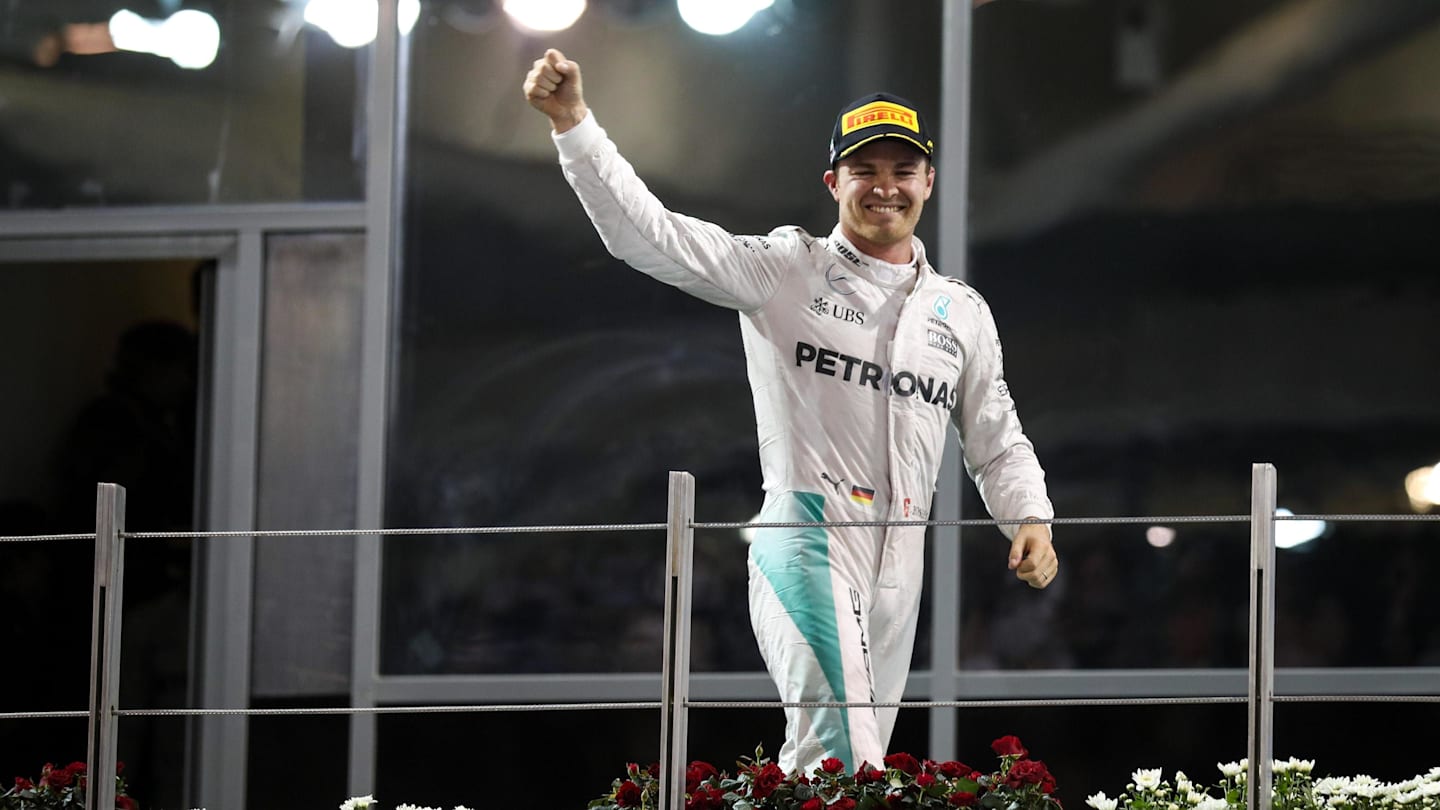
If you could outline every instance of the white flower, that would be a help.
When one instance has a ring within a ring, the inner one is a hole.
[[[1365,798],[1374,798],[1379,795],[1383,785],[1377,780],[1370,776],[1361,774],[1354,777],[1346,788],[1347,795]]]
[[[1138,769],[1132,773],[1132,778],[1136,786],[1142,789],[1154,789],[1160,785],[1162,769]]]
[[[1293,769],[1293,765],[1283,760],[1276,759],[1272,761],[1272,772],[1278,775],[1286,773]]]
[[[1245,768],[1246,760],[1240,762],[1222,763],[1217,763],[1217,767],[1225,777],[1234,777],[1241,773]]]
[[[1228,806],[1226,799],[1222,798],[1211,797],[1207,795],[1196,805],[1196,810],[1225,810]]]
[[[466,808],[466,807],[462,805],[458,805],[453,809],[456,810],[470,810],[470,808]]]
[[[1289,772],[1310,773],[1313,769],[1315,762],[1312,760],[1301,760],[1292,756],[1286,760],[1274,760],[1273,765],[1273,769],[1275,773],[1285,773]]]
[[[1306,760],[1296,759],[1292,757],[1291,762],[1299,772],[1307,774],[1311,773],[1313,771],[1315,764],[1315,760]]]
[[[358,797],[352,797],[339,805],[340,810],[364,810],[376,802],[373,795],[366,795]]]
[[[1095,810],[1116,810],[1117,806],[1117,799],[1107,798],[1106,794],[1102,791],[1088,797],[1085,803]]]

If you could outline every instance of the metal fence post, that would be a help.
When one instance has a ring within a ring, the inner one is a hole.
[[[125,489],[115,484],[97,484],[95,565],[92,622],[92,649],[87,758],[88,782],[85,810],[108,810],[115,807],[115,778],[117,755],[117,717],[121,630],[121,614],[123,592]]]
[[[687,738],[690,662],[690,637],[695,481],[688,472],[670,471],[669,476],[669,495],[667,539],[664,641],[661,712],[660,790],[657,807],[667,810],[683,810],[685,799]]]
[[[1273,726],[1274,690],[1275,558],[1276,468],[1269,463],[1255,463],[1252,467],[1251,563],[1250,586],[1249,736],[1248,745],[1247,806],[1252,810],[1270,810],[1272,798]]]

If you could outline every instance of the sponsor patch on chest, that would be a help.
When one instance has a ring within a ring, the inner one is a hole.
[[[949,354],[954,357],[958,357],[958,344],[953,336],[932,330],[927,330],[928,344],[930,347],[939,349]]]

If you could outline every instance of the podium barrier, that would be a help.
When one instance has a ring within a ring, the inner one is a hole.
[[[699,522],[694,519],[695,480],[687,471],[669,473],[669,509],[665,523],[498,527],[178,532],[129,532],[125,530],[125,489],[109,482],[97,485],[95,533],[0,536],[0,543],[95,540],[90,697],[88,710],[44,710],[0,713],[0,721],[88,718],[87,768],[91,774],[116,772],[116,732],[120,718],[154,716],[399,714],[660,709],[660,808],[683,810],[689,710],[694,709],[804,707],[809,708],[866,707],[945,708],[1247,704],[1249,776],[1246,799],[1251,810],[1271,810],[1274,708],[1276,702],[1440,702],[1440,694],[1388,695],[1274,695],[1275,548],[1276,524],[1280,521],[1381,522],[1440,522],[1440,514],[1391,515],[1377,514],[1275,515],[1277,475],[1274,465],[1259,463],[1252,465],[1251,514],[1007,520],[792,522]],[[1227,696],[870,702],[782,701],[694,701],[689,698],[694,533],[698,529],[785,528],[900,525],[990,527],[1038,522],[1056,525],[1160,525],[1247,523],[1251,526],[1248,695]],[[118,706],[125,545],[127,540],[345,536],[366,535],[388,536],[611,532],[616,531],[662,531],[666,532],[665,595],[661,700],[602,703],[499,704],[295,709],[123,709]],[[87,793],[86,810],[114,807],[114,781],[100,778]]]

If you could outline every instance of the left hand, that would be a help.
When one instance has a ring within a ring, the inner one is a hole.
[[[1053,583],[1058,573],[1058,558],[1052,546],[1050,528],[1044,524],[1024,524],[1019,527],[1013,539],[1009,557],[1009,569],[1015,571],[1017,578],[1025,582],[1032,588],[1043,589]]]

